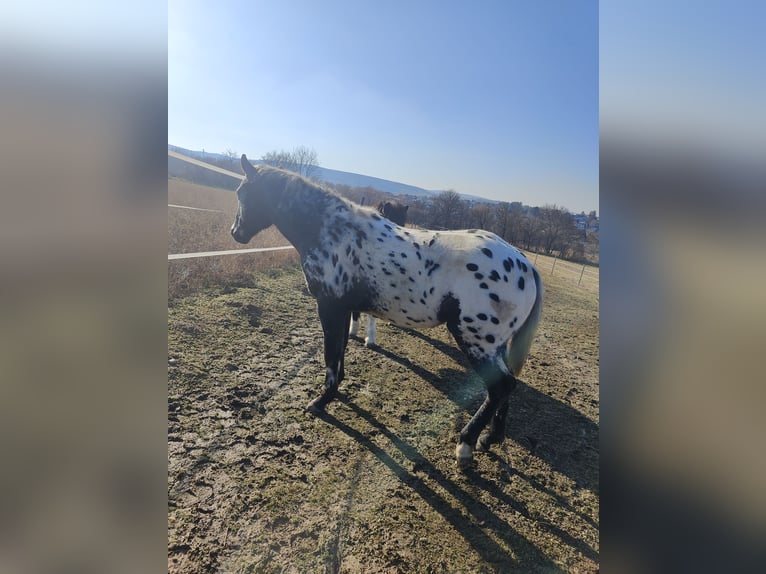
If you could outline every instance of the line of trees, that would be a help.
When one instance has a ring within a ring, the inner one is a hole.
[[[399,201],[409,205],[407,222],[421,227],[444,230],[477,228],[491,231],[519,248],[551,255],[574,261],[594,263],[598,261],[598,232],[590,232],[577,227],[573,214],[564,208],[554,205],[545,205],[541,207],[530,207],[518,202],[501,202],[497,203],[466,201],[453,189],[436,195],[432,200],[427,200],[399,197]],[[354,188],[344,185],[334,185],[335,190],[357,203],[373,205],[384,199],[390,199],[391,195],[369,188]],[[592,221],[598,221],[594,210],[586,217]]]

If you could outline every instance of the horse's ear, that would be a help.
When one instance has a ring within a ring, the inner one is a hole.
[[[256,174],[256,170],[252,165],[247,158],[245,154],[242,154],[241,159],[241,166],[245,175],[249,178],[253,178]]]

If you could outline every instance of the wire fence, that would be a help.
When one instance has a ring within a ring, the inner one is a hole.
[[[527,257],[539,271],[543,279],[547,276],[553,276],[562,277],[580,287],[592,291],[598,291],[599,287],[599,267],[591,265],[576,263],[545,255],[536,253],[527,253]]]

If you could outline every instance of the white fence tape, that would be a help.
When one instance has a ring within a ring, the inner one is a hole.
[[[214,165],[210,164],[204,162],[168,149],[168,155],[175,158],[207,169],[213,171],[241,180],[244,179],[244,175],[236,173]]]
[[[210,209],[201,208],[172,204],[168,204],[168,207],[175,208],[194,210],[199,211],[209,212],[222,213],[226,213],[222,210]]]
[[[242,249],[217,251],[177,254],[168,254],[168,260],[173,260],[194,258],[209,257],[224,255],[246,254],[248,253],[265,252],[295,249],[291,246],[282,246],[278,247]]]

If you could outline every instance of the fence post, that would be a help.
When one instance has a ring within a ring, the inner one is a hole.
[[[585,266],[583,264],[580,276],[578,282],[578,286],[580,286],[581,280],[584,272]]]
[[[534,260],[533,265],[536,265],[537,263],[538,254],[536,251]]]
[[[551,274],[552,276],[555,268],[555,267],[558,255],[554,258],[554,261],[552,267]]]

